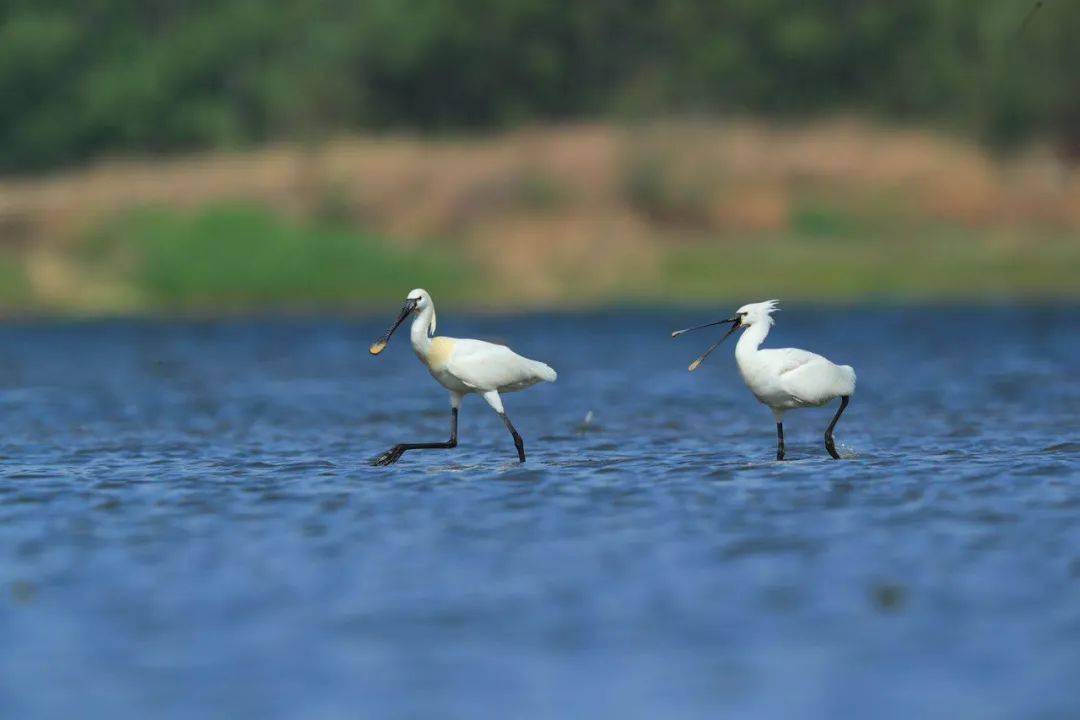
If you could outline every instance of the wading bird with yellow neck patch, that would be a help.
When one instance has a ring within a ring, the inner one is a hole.
[[[425,289],[414,289],[409,293],[397,319],[385,334],[370,346],[370,354],[378,355],[385,349],[393,333],[412,315],[410,337],[414,351],[433,377],[450,392],[451,410],[450,439],[443,443],[404,443],[396,445],[373,460],[373,465],[382,466],[396,463],[407,450],[449,449],[457,446],[458,415],[462,398],[468,394],[479,394],[500,415],[513,438],[520,463],[526,461],[523,441],[504,410],[501,394],[525,389],[540,382],[555,382],[557,373],[546,364],[522,357],[505,346],[478,340],[435,336],[436,318],[432,297]]]
[[[825,447],[832,458],[839,459],[832,432],[855,390],[856,376],[852,366],[835,364],[820,355],[796,348],[760,349],[773,324],[772,312],[777,311],[778,300],[743,305],[731,318],[672,332],[673,338],[694,330],[730,323],[731,327],[723,337],[712,345],[688,367],[691,372],[730,335],[741,329],[746,329],[736,346],[735,357],[742,379],[760,402],[771,408],[775,416],[778,441],[776,458],[783,461],[785,454],[782,418],[785,412],[791,409],[822,406],[838,396],[842,401],[825,434]]]

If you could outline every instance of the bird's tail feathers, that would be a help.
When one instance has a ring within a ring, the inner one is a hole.
[[[537,361],[532,361],[535,373],[544,381],[549,382],[555,382],[557,378],[557,374],[555,370],[544,363]]]
[[[848,365],[838,366],[848,378],[850,383],[850,391],[844,394],[850,395],[854,394],[856,383],[856,374],[852,366]]]

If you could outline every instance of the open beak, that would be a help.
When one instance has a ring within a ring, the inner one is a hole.
[[[740,319],[737,317],[732,318],[720,320],[693,327],[677,330],[671,333],[671,338],[676,338],[681,335],[690,332],[706,328],[729,323],[735,323],[735,327],[737,327]]]
[[[417,304],[417,300],[407,299],[404,304],[396,320],[383,336],[371,344],[369,351],[372,355],[378,355],[385,349],[392,335],[397,329],[408,317],[415,309]]]
[[[698,326],[676,331],[672,333],[672,338],[676,338],[685,333],[718,325],[731,323],[731,327],[725,335],[719,340],[714,343],[701,355],[689,365],[688,370],[692,372],[697,369],[700,365],[721,343],[742,326],[740,318],[737,316],[732,318],[717,321]]]

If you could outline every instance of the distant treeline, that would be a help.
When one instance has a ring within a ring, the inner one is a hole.
[[[279,138],[310,139],[329,131],[390,128],[429,131],[495,128],[545,120],[726,112],[790,116],[855,109],[894,118],[942,121],[971,131],[1000,148],[1043,134],[1067,150],[1080,147],[1080,2],[1074,0],[433,0],[1,0],[0,5],[0,171],[29,171],[60,166],[104,154],[239,146]]]

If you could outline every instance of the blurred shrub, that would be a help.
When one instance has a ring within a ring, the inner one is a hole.
[[[114,151],[152,152],[197,147],[226,147],[284,137],[306,139],[331,130],[397,127],[421,129],[489,128],[531,120],[603,115],[730,111],[788,115],[858,107],[898,117],[948,118],[1003,148],[1038,133],[1053,133],[1063,147],[1080,147],[1080,4],[1072,0],[1047,0],[1021,33],[1033,0],[825,0],[634,0],[630,2],[577,2],[573,0],[281,0],[271,3],[254,0],[8,0],[0,5],[0,171],[42,169]]]
[[[561,185],[558,179],[539,171],[527,170],[514,178],[511,189],[512,199],[514,203],[530,210],[541,212],[548,212],[553,211],[569,203],[571,199],[571,190]]]
[[[25,259],[9,251],[0,253],[0,308],[24,308],[34,293],[26,273],[25,264]]]
[[[630,154],[620,177],[621,193],[629,205],[653,222],[688,227],[708,227],[710,223],[709,193],[710,184],[703,176],[688,177],[685,169],[678,167],[677,156],[655,147],[649,147]]]
[[[851,214],[843,209],[820,203],[810,203],[802,202],[792,207],[789,225],[792,232],[798,235],[811,238],[832,237],[847,237],[853,235],[857,229],[857,221]]]
[[[470,278],[465,265],[427,247],[403,252],[378,238],[332,227],[305,227],[280,219],[271,212],[255,206],[216,205],[191,214],[150,208],[132,212],[98,229],[81,250],[84,262],[94,271],[114,276],[112,280],[132,286],[150,307],[223,309],[273,305],[325,306],[356,303],[403,294],[413,287],[424,286],[437,295],[444,288],[460,299]]]

